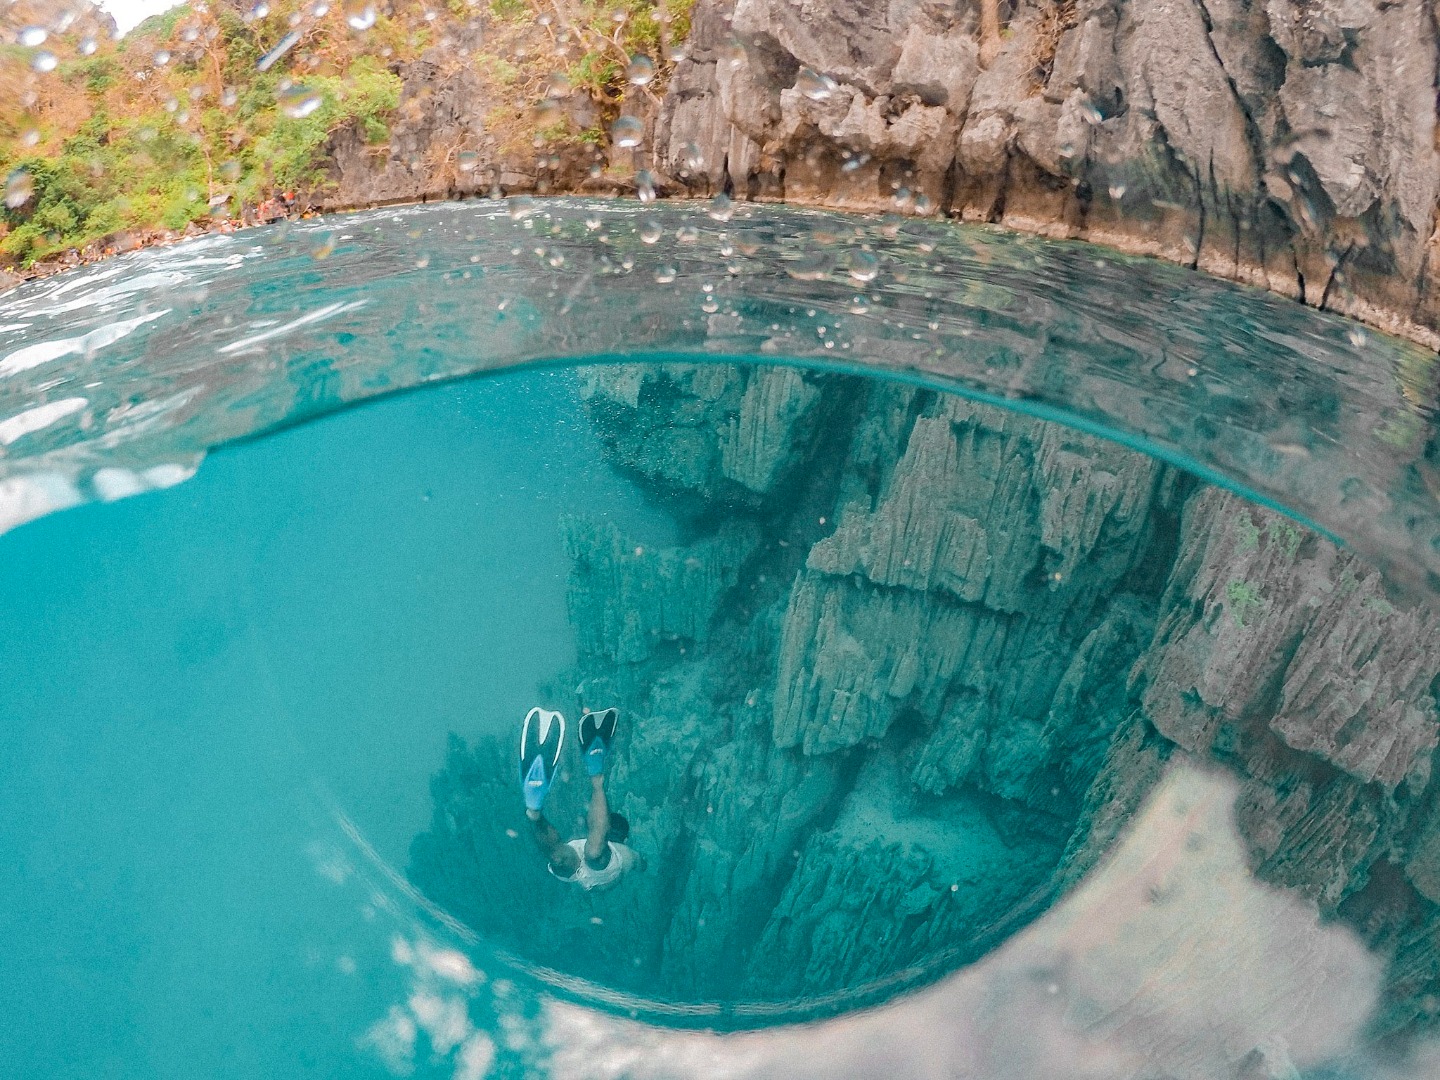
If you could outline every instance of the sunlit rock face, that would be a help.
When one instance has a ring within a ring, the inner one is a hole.
[[[1005,32],[987,40],[979,4],[952,6],[849,0],[816,5],[772,0],[698,0],[689,52],[671,82],[655,146],[660,162],[693,190],[726,188],[742,196],[816,200],[837,206],[928,210],[1145,251],[1378,321],[1433,342],[1440,323],[1434,285],[1432,214],[1440,180],[1434,96],[1438,43],[1432,9],[1422,0],[1405,0],[1380,7],[1333,2],[1181,3],[1165,0],[1060,4],[1030,0],[999,6]]]
[[[608,789],[648,867],[609,892],[588,893],[548,877],[520,809],[511,742],[455,742],[433,784],[435,820],[412,846],[410,878],[436,902],[525,961],[668,1002],[768,1003],[817,1014],[873,1000],[973,961],[1043,913],[1099,863],[1173,759],[1218,760],[1240,780],[1235,816],[1254,871],[1395,957],[1382,1027],[1410,1027],[1439,983],[1440,843],[1428,792],[1438,728],[1432,689],[1440,663],[1434,618],[1388,599],[1376,574],[1320,537],[1142,455],[1067,428],[911,386],[781,368],[676,365],[602,367],[586,374],[587,406],[613,465],[642,483],[677,522],[681,544],[648,548],[607,522],[571,518],[564,531],[578,668],[558,674],[546,698],[553,708],[619,706],[624,721]],[[583,833],[582,777],[572,765],[546,807],[563,832]]]

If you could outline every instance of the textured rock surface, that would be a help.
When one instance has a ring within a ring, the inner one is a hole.
[[[673,506],[686,539],[673,549],[645,550],[610,526],[573,520],[566,528],[579,668],[557,674],[555,700],[620,705],[627,719],[609,785],[650,868],[614,892],[589,894],[547,879],[516,808],[509,743],[456,744],[435,783],[436,818],[412,849],[411,877],[439,903],[531,960],[642,993],[679,999],[803,1001],[822,1013],[968,962],[1038,915],[1102,861],[1173,757],[1213,762],[1239,778],[1234,816],[1254,874],[1353,929],[1391,963],[1376,1030],[1408,1031],[1429,1023],[1440,984],[1440,802],[1430,768],[1440,729],[1434,698],[1440,655],[1435,618],[1387,597],[1378,576],[1316,535],[1127,450],[1043,422],[910,387],[794,372],[674,366],[605,369],[587,382],[590,408],[616,462]],[[552,798],[552,817],[578,834],[584,811],[574,784]],[[521,896],[539,897],[546,914],[541,933]]]
[[[630,93],[623,106],[646,124],[640,153],[572,144],[532,146],[534,100],[476,77],[491,31],[484,16],[437,23],[438,42],[419,60],[396,67],[405,87],[387,146],[374,148],[346,129],[331,141],[333,187],[315,194],[322,208],[524,191],[634,193],[634,169],[650,168],[663,194],[732,194],[855,209],[937,213],[1051,235],[1080,238],[1165,258],[1355,316],[1431,345],[1440,345],[1437,100],[1440,40],[1429,0],[1372,4],[1340,0],[1064,0],[1020,0],[1003,8],[1007,26],[989,63],[982,62],[977,5],[920,5],[907,0],[696,0],[685,55],[668,78],[663,98]],[[612,116],[578,92],[563,103],[576,128],[600,133]],[[468,172],[456,164],[461,150],[476,156]]]
[[[699,0],[690,58],[681,65],[660,126],[656,156],[671,171],[698,146],[706,166],[690,171],[701,187],[844,207],[890,209],[906,193],[945,213],[1049,234],[1086,238],[1160,256],[1356,315],[1434,343],[1440,317],[1435,261],[1440,158],[1436,145],[1437,34],[1433,7],[1419,0],[1377,6],[1341,2],[1244,4],[1228,0],[1085,0],[1067,4],[1022,0],[1010,9],[1007,32],[991,64],[979,63],[977,8],[920,6],[897,0],[843,0],[825,5],[825,17],[781,0]]]

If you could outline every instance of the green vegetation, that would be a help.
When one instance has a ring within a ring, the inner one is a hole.
[[[1247,581],[1233,580],[1227,585],[1226,596],[1232,618],[1238,627],[1245,627],[1249,618],[1263,606],[1263,599],[1254,585]]]
[[[458,24],[481,20],[487,50],[465,58],[497,104],[486,111],[501,153],[532,155],[535,144],[603,147],[609,125],[630,94],[655,94],[668,74],[664,48],[688,35],[692,0],[491,0],[445,0],[438,14],[418,5],[376,5],[374,24],[358,32],[347,24],[342,4],[317,5],[306,0],[272,0],[268,14],[252,19],[228,4],[200,0],[151,17],[119,42],[100,40],[90,56],[80,45],[82,30],[52,35],[46,46],[61,59],[54,72],[32,70],[33,50],[14,45],[0,46],[0,174],[7,178],[6,204],[0,208],[0,261],[21,266],[128,231],[176,229],[234,215],[282,192],[312,193],[326,184],[329,145],[338,131],[353,130],[371,147],[389,143],[403,88],[394,66],[417,57],[433,42],[455,39]],[[535,111],[561,74],[569,78],[569,94],[587,94],[599,105],[600,121],[582,129],[562,110]],[[656,61],[653,83],[631,85],[625,67],[637,52]],[[453,160],[457,147],[437,148],[436,161]]]
[[[1385,599],[1381,597],[1366,597],[1362,602],[1361,606],[1382,616],[1388,616],[1394,613],[1394,607]]]
[[[1251,518],[1248,512],[1242,511],[1236,523],[1235,529],[1238,540],[1240,552],[1254,551],[1258,546],[1260,531]]]
[[[1293,560],[1303,539],[1303,533],[1291,522],[1281,520],[1273,522],[1269,528],[1270,542],[1279,544],[1287,557]]]
[[[6,175],[18,170],[28,177],[34,192],[27,203],[3,212],[8,231],[0,242],[0,251],[24,265],[51,252],[80,246],[127,228],[161,227],[178,231],[222,206],[259,203],[270,191],[314,186],[323,179],[325,144],[333,131],[352,123],[371,143],[389,137],[385,121],[399,102],[400,80],[367,57],[359,57],[345,75],[308,78],[291,113],[273,103],[287,101],[280,77],[268,72],[254,80],[235,110],[211,105],[186,115],[164,108],[116,118],[100,108],[51,155],[31,155],[5,164]],[[89,72],[113,78],[103,59],[89,62]]]

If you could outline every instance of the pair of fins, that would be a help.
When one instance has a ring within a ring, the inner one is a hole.
[[[520,745],[520,779],[527,809],[539,811],[557,772],[566,732],[566,721],[561,713],[537,707],[531,709],[523,721]],[[581,753],[587,775],[596,776],[604,772],[606,752],[613,741],[619,710],[610,708],[599,712],[585,712],[581,719],[579,736]]]

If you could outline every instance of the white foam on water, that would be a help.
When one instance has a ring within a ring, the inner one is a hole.
[[[0,421],[0,446],[8,446],[27,435],[43,429],[60,420],[84,408],[88,403],[88,399],[81,397],[69,397],[32,407],[8,418]]]
[[[92,480],[96,492],[102,501],[110,502],[137,494],[171,487],[188,479],[194,475],[197,465],[185,465],[177,463],[163,463],[139,471],[116,467],[106,467],[97,471]]]
[[[0,359],[0,377],[12,376],[69,355],[89,355],[127,336],[141,326],[169,314],[171,309],[164,309],[99,327],[83,335],[32,344],[13,351]]]
[[[8,477],[0,480],[0,534],[47,514],[78,505],[84,500],[72,478],[59,472],[42,473]]]
[[[289,322],[250,336],[238,340],[222,347],[218,351],[222,354],[230,354],[247,351],[262,343],[282,337],[305,326],[320,322],[337,315],[363,307],[367,301],[360,300],[350,302],[329,304]]]

